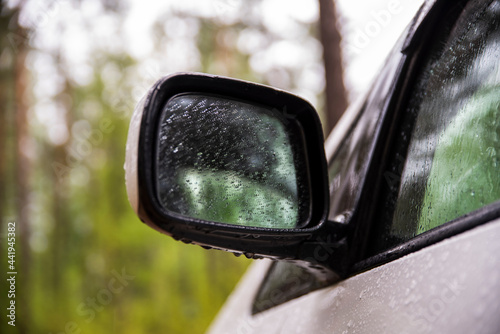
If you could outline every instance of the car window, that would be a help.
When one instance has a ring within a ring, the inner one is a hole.
[[[430,51],[412,90],[401,126],[398,140],[391,164],[384,175],[389,186],[388,194],[384,198],[382,209],[383,225],[377,236],[376,247],[378,251],[392,247],[415,236],[479,209],[500,199],[500,173],[498,173],[500,149],[500,50],[500,1],[483,1],[468,4],[465,8],[455,6],[448,15],[448,20],[459,12],[458,21],[449,29],[435,32],[437,37],[429,47]],[[407,148],[403,147],[405,142],[409,143]]]
[[[327,284],[318,280],[306,269],[290,262],[280,261],[275,261],[271,265],[263,282],[259,289],[253,304],[252,311],[253,314],[263,311],[292,299],[303,295],[313,290],[326,286]]]
[[[386,104],[392,94],[402,61],[401,50],[404,41],[402,37],[396,44],[393,50],[389,55],[386,62],[377,78],[363,104],[357,118],[336,151],[328,162],[330,203],[329,220],[345,223],[349,221],[359,200],[362,188],[365,183],[368,166],[373,153],[377,138],[380,123],[382,119]]]

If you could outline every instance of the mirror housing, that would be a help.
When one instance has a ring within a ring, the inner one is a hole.
[[[345,266],[345,253],[346,225],[327,221],[329,206],[329,187],[321,124],[317,113],[308,102],[292,94],[266,86],[228,78],[203,74],[182,73],[165,77],[156,82],[137,107],[132,118],[128,136],[125,168],[127,189],[130,203],[141,220],[151,227],[178,240],[199,245],[205,248],[215,248],[254,258],[264,257],[294,261],[314,271],[324,280],[332,280],[341,275]],[[237,218],[227,218],[225,214],[211,215],[206,200],[196,202],[203,210],[182,209],[187,206],[185,182],[194,181],[185,177],[185,169],[205,178],[189,192],[198,194],[201,187],[212,187],[211,197],[217,198],[217,203],[227,200],[226,207],[235,205],[224,195],[214,195],[214,191],[222,187],[212,186],[215,175],[231,175],[241,181],[229,183],[226,179],[224,187],[244,183],[250,184],[248,192],[262,197],[260,202],[245,202],[246,207],[238,211]],[[271,198],[276,198],[276,189],[281,189],[277,196],[287,197],[285,203],[299,203],[280,208],[295,214],[280,216],[283,222],[274,226],[272,220],[277,210],[264,209],[271,224],[260,224],[258,219],[251,220],[255,211]],[[290,176],[283,176],[283,163],[277,163],[276,152],[270,152],[277,147],[285,147],[294,157],[287,160],[292,166],[284,169],[296,171]],[[251,138],[255,136],[255,143],[240,144],[234,133]],[[178,156],[173,154],[183,143],[190,148],[183,150],[183,164],[178,163]],[[196,156],[216,152],[215,158],[200,160]],[[296,223],[289,227],[284,217],[295,217]],[[240,160],[219,158],[225,152],[225,156],[242,156]],[[163,193],[178,191],[165,200]],[[255,163],[268,167],[255,171]],[[174,206],[168,203],[178,200],[183,203]],[[234,120],[238,119],[242,127],[237,129]],[[198,144],[204,146],[203,151],[196,150]],[[271,178],[277,182],[269,188]],[[239,154],[234,153],[234,147],[239,147]],[[212,137],[203,137],[209,131]],[[259,139],[263,133],[272,133]],[[269,128],[269,123],[277,124]],[[212,112],[205,116],[199,115]]]

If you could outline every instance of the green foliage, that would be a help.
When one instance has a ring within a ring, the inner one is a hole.
[[[498,185],[498,152],[500,148],[499,124],[500,120],[498,114],[499,107],[498,96],[500,89],[499,85],[492,85],[478,91],[463,107],[441,135],[437,145],[429,178],[426,185],[426,190],[419,220],[418,234],[440,225],[444,222],[452,220],[496,201],[500,196]]]

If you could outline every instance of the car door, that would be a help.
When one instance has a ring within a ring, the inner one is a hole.
[[[360,107],[350,111],[325,144],[329,163],[331,205],[329,219],[346,224],[351,228],[349,277],[325,288],[302,270],[285,262],[257,262],[243,279],[211,328],[212,333],[498,333],[500,329],[500,242],[500,175],[499,171],[500,143],[500,1],[430,1],[425,4],[389,58],[387,64]]]

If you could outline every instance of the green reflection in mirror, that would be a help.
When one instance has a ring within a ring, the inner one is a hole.
[[[299,207],[298,184],[292,149],[285,126],[286,121],[278,112],[259,106],[219,97],[194,94],[177,95],[169,100],[163,111],[159,129],[157,159],[158,195],[161,203],[167,210],[186,216],[204,220],[230,224],[271,228],[295,228],[300,220]]]

